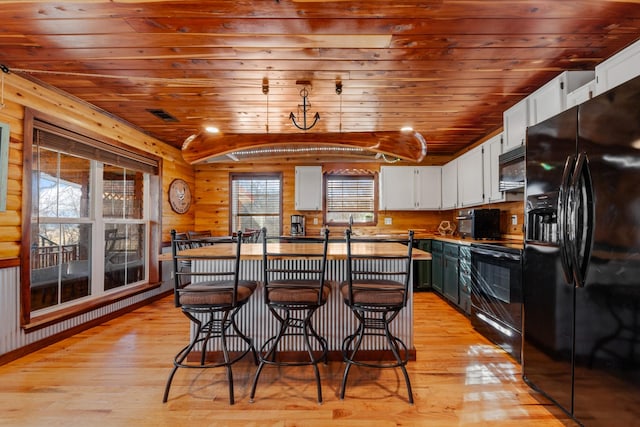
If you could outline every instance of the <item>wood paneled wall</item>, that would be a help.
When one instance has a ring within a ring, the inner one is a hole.
[[[52,88],[41,85],[14,73],[4,74],[4,107],[0,109],[0,121],[10,125],[10,138],[7,205],[5,212],[0,212],[0,266],[17,265],[20,254],[22,211],[22,191],[24,128],[25,109],[30,108],[61,118],[70,124],[104,136],[145,152],[158,156],[162,159],[162,241],[170,240],[169,231],[173,228],[192,228],[194,220],[194,209],[181,216],[172,211],[168,202],[167,193],[170,182],[177,177],[187,180],[194,189],[195,184],[193,167],[183,161],[180,150],[149,136],[120,120],[115,119],[94,107]]]
[[[283,233],[286,235],[290,233],[289,217],[293,214],[301,214],[306,216],[307,235],[319,235],[322,224],[322,212],[298,211],[294,210],[295,165],[284,161],[270,164],[260,163],[245,164],[237,163],[220,163],[196,166],[195,207],[195,228],[199,230],[210,230],[215,234],[224,235],[228,233],[230,216],[229,209],[230,184],[229,174],[240,173],[278,172],[282,173],[283,183]],[[457,210],[439,212],[425,211],[380,211],[377,226],[358,227],[361,232],[370,233],[384,233],[403,232],[409,229],[428,232],[436,232],[441,220],[455,221]],[[508,202],[484,207],[497,207],[501,209],[501,232],[508,237],[521,238],[523,207],[522,202]],[[322,171],[346,169],[364,169],[379,172],[379,163],[353,163],[324,165]],[[510,226],[511,214],[518,215],[519,230]],[[344,227],[336,227],[332,235],[343,232]],[[385,216],[391,218],[392,225],[384,225]],[[318,218],[318,225],[313,224],[313,218]]]

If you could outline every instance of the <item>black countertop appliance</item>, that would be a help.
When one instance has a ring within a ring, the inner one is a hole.
[[[485,239],[496,239],[500,238],[500,209],[469,209],[467,210],[460,210],[459,214],[456,218],[458,222],[458,232],[462,238]]]
[[[291,232],[291,236],[305,236],[305,217],[302,215],[291,215],[291,221],[290,226]]]

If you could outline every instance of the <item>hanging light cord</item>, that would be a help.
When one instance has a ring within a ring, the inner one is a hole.
[[[342,133],[342,95],[340,91],[339,98],[339,106],[340,110],[339,115],[339,132]]]
[[[267,135],[269,132],[269,91],[270,93],[269,86],[269,82],[267,78],[264,78],[262,84],[262,93],[266,95],[266,121],[265,126]]]
[[[266,111],[266,132],[268,135],[269,131],[269,94],[267,91],[266,98],[267,96]]]

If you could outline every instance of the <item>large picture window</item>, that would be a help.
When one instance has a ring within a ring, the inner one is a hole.
[[[230,210],[231,218],[230,223],[232,232],[239,230],[253,230],[266,227],[268,235],[280,236],[282,220],[281,212],[282,198],[282,189],[281,176],[277,174],[258,175],[254,174],[231,174],[231,205]]]
[[[157,161],[119,147],[99,141],[34,118],[33,123],[33,143],[31,147],[31,214],[29,252],[29,292],[22,295],[28,295],[30,312],[46,313],[82,300],[102,296],[119,289],[149,281],[148,261],[150,228],[149,211],[150,177],[158,174]]]
[[[371,174],[363,175],[329,174],[325,174],[325,223],[332,225],[339,225],[348,224],[351,220],[354,224],[367,225],[375,225],[377,221],[376,200],[376,184],[375,175]]]

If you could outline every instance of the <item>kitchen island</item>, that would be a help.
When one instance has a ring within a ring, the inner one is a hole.
[[[330,359],[342,360],[342,342],[346,335],[353,332],[357,326],[355,317],[342,300],[338,287],[339,283],[347,279],[346,272],[346,244],[342,242],[330,242],[328,246],[326,273],[326,278],[332,288],[330,297],[325,305],[315,313],[313,320],[314,326],[320,335],[327,339]],[[248,302],[240,311],[236,319],[239,326],[254,342],[256,348],[260,348],[264,341],[276,333],[277,324],[264,302],[263,289],[261,285]],[[242,245],[241,256],[240,279],[263,281],[262,243],[247,243]],[[392,325],[392,332],[406,343],[408,348],[414,349],[413,332],[413,292],[410,284],[407,306],[395,320]],[[406,246],[398,243],[352,243],[352,253],[395,255],[406,254]],[[269,247],[277,245],[278,251],[293,253],[309,253],[310,259],[306,262],[319,262],[313,257],[322,254],[322,245],[306,243],[269,243]],[[235,244],[227,243],[188,249],[190,256],[227,256],[235,254]],[[228,260],[194,260],[192,266],[195,271],[213,271],[229,268]],[[386,346],[383,339],[373,340],[363,344],[362,350],[375,353]],[[431,255],[414,247],[412,257],[416,260],[430,260]],[[305,351],[301,342],[292,341],[288,345],[288,350],[294,352]],[[390,268],[400,261],[391,259],[383,262],[389,263]],[[283,259],[283,263],[291,261]],[[192,335],[196,329],[191,329]],[[219,350],[214,347],[213,351]]]

